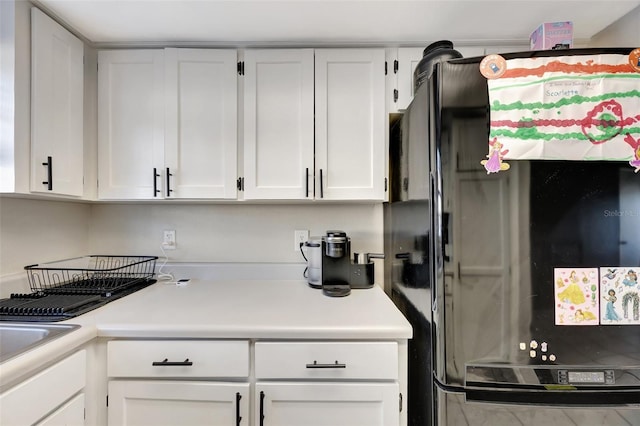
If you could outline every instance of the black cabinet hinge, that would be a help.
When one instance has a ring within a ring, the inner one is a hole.
[[[389,74],[388,73],[388,64],[386,60],[385,62],[385,75]]]
[[[403,408],[403,396],[401,392],[399,395],[399,412],[402,412]]]
[[[393,98],[394,103],[397,103],[399,95],[399,93],[397,89],[394,89]]]
[[[398,60],[394,60],[394,74],[398,74],[399,64]]]
[[[238,75],[244,75],[244,61],[241,61],[237,62],[237,71]]]
[[[108,408],[109,404],[109,398],[107,394],[106,396],[106,405]]]
[[[238,177],[237,182],[237,189],[240,191],[244,191],[244,177]]]
[[[385,177],[384,182],[384,192],[387,192],[388,190],[388,178]]]

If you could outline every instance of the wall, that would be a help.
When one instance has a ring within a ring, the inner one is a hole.
[[[90,205],[77,203],[2,197],[0,203],[0,297],[6,297],[18,288],[8,288],[13,285],[13,275],[20,281],[27,278],[23,267],[31,264],[64,259],[88,254],[88,235],[91,209]]]
[[[294,251],[294,230],[309,229],[312,235],[321,235],[330,229],[343,229],[352,239],[352,252],[383,252],[382,224],[382,204],[251,204],[239,202],[231,204],[190,204],[186,205],[162,204],[93,204],[89,234],[89,248],[92,252],[162,255],[161,245],[163,230],[170,229],[176,230],[177,249],[165,251],[171,262],[178,262],[304,263],[303,259],[299,252]]]
[[[589,47],[629,47],[633,48],[640,47],[640,6],[639,6],[608,27],[603,30],[594,36],[589,43]]]

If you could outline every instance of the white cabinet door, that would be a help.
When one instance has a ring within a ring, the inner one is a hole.
[[[424,48],[420,47],[421,48],[398,48],[398,70],[397,75],[398,97],[396,105],[397,110],[405,110],[413,99],[414,93],[413,73],[416,67],[422,58],[423,54]]]
[[[31,119],[31,191],[78,196],[83,196],[83,43],[60,25],[36,8],[32,8],[32,42]]]
[[[237,54],[235,50],[206,49],[180,49],[170,48],[165,50],[165,103],[166,107],[165,144],[165,159],[163,197],[168,198],[204,198],[236,199],[237,157]]]
[[[255,391],[256,405],[255,426],[398,426],[400,421],[399,402],[399,388],[397,383],[321,383],[257,382]]]
[[[398,48],[398,65],[397,76],[398,98],[396,105],[396,110],[404,110],[408,107],[412,100],[414,95],[414,73],[415,69],[423,57],[425,47],[419,47],[419,48],[412,47],[408,48]],[[464,57],[483,56],[485,49],[481,46],[454,46],[454,49],[458,51]]]
[[[27,379],[0,395],[0,425],[31,425],[51,414],[56,412],[85,387],[87,380],[87,354],[84,349],[69,356],[63,360]],[[77,410],[76,404],[68,414],[72,417],[77,418],[73,413]],[[63,419],[67,415],[61,413]]]
[[[139,425],[170,426],[199,426],[203,425],[224,426],[235,426],[239,424],[248,425],[249,403],[249,383],[222,383],[199,381],[135,381],[125,380],[123,381],[109,381],[108,425],[113,426]]]
[[[68,426],[79,426],[85,424],[85,396],[83,392],[70,400],[61,407],[41,421],[36,424],[36,426],[59,426],[63,425]]]
[[[385,49],[318,49],[315,55],[316,157],[316,198],[335,200],[383,200],[385,196],[385,134],[387,130],[385,112]]]
[[[313,199],[314,135],[314,54],[312,49],[265,49],[263,50],[246,50],[244,59],[244,199]]]
[[[121,50],[119,51],[100,51],[98,57],[98,169],[98,197],[102,199],[152,199],[162,196],[162,187],[164,160],[164,50]]]

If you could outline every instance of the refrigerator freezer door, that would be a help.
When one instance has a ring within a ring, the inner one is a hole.
[[[628,407],[607,407],[594,405],[577,407],[541,405],[524,402],[515,404],[511,402],[505,403],[471,401],[462,393],[447,392],[436,386],[436,408],[434,425],[486,426],[510,426],[514,425],[531,426],[547,425],[562,426],[570,426],[581,425],[598,426],[631,425],[640,424],[640,408]]]

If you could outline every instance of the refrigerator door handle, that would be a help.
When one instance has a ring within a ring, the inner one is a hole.
[[[437,281],[438,267],[439,263],[437,253],[433,253],[433,256],[429,255],[435,261],[432,267],[431,277],[432,283],[432,313],[435,317],[438,312],[437,300],[438,285]],[[431,212],[432,210],[432,230],[440,229],[438,226],[439,217],[437,213],[437,209],[433,207],[438,203],[439,199],[436,195],[435,178],[433,172],[430,172],[429,176],[430,194],[432,202]],[[430,250],[436,251],[436,248],[439,247],[442,236],[435,232],[433,233],[434,237]]]

